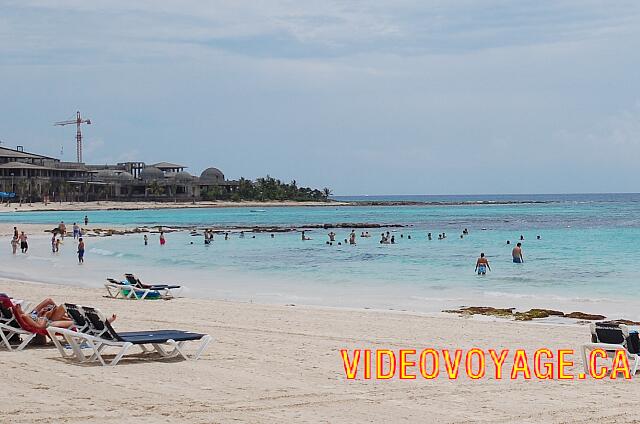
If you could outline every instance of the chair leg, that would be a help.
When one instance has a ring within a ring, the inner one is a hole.
[[[213,339],[210,335],[206,335],[202,338],[202,342],[200,346],[192,358],[194,360],[198,360],[201,355]]]
[[[115,366],[121,359],[126,353],[129,348],[134,345],[132,343],[126,342],[122,347],[120,351],[116,356],[109,364],[111,366]]]
[[[590,372],[590,365],[588,357],[589,348],[586,346],[582,346],[582,355],[583,369],[586,375],[591,375]]]

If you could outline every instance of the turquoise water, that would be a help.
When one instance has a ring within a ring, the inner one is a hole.
[[[640,195],[575,195],[540,198],[502,198],[497,200],[547,202],[488,205],[469,204],[450,206],[430,205],[383,207],[314,207],[264,208],[265,212],[255,212],[253,208],[199,209],[132,211],[89,211],[90,227],[112,224],[216,227],[266,225],[294,226],[346,222],[368,222],[386,224],[401,224],[407,227],[389,229],[395,235],[396,245],[379,245],[380,233],[388,229],[369,230],[373,238],[358,238],[356,246],[326,245],[328,230],[313,229],[307,233],[313,240],[302,241],[299,233],[247,233],[244,239],[233,232],[228,241],[218,234],[212,245],[204,246],[202,236],[193,237],[186,231],[167,234],[168,245],[160,247],[155,233],[150,236],[150,246],[143,246],[141,235],[89,239],[85,283],[93,285],[100,284],[109,268],[117,275],[127,271],[143,273],[151,278],[186,279],[193,292],[219,298],[276,302],[436,311],[445,307],[474,304],[525,307],[536,306],[610,313],[638,320],[634,290],[638,283],[640,220]],[[35,213],[0,214],[0,221],[47,223],[82,221],[84,212],[45,212]],[[475,260],[481,251],[488,256],[493,271],[483,278],[474,274]],[[524,236],[523,246],[525,263],[521,265],[511,263],[510,250],[520,235]],[[41,251],[44,266],[57,267],[59,277],[65,275],[64,258],[49,258]],[[334,229],[340,241],[348,237],[349,229]],[[484,200],[457,196],[456,202]],[[471,234],[460,239],[462,228],[468,228]],[[447,232],[446,240],[437,240],[437,233]],[[426,232],[431,232],[435,239],[427,241]]]

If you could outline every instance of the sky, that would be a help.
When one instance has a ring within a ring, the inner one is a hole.
[[[357,1],[127,0],[0,0],[0,140],[5,147],[21,145],[29,151],[75,161],[75,127],[53,127],[53,122],[72,118],[78,109],[93,122],[84,128],[84,162],[98,164],[135,160],[147,162],[170,161],[186,164],[195,176],[210,165],[220,168],[228,179],[272,176],[306,186],[331,188],[335,195],[640,192],[640,1],[381,0]]]

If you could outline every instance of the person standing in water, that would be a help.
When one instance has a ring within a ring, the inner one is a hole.
[[[14,226],[14,238],[18,239],[19,237],[19,233],[17,227]]]
[[[83,264],[84,262],[85,244],[83,240],[83,238],[79,238],[78,249],[77,254],[78,252],[78,258],[79,264]]]
[[[143,238],[144,240],[144,245],[147,246],[148,244],[148,238],[147,234],[144,234]]]
[[[14,236],[11,241],[12,251],[13,255],[15,255],[17,251],[18,244],[19,244],[17,236]]]
[[[74,240],[80,237],[80,227],[74,221],[73,226],[73,236]]]
[[[514,263],[524,263],[522,251],[521,244],[522,243],[518,242],[512,251],[513,264]]]
[[[85,215],[84,220],[85,227],[87,225],[88,225],[89,220],[87,215]]]
[[[489,263],[487,259],[486,258],[484,253],[481,253],[479,258],[477,260],[475,268],[475,273],[476,271],[478,275],[486,275],[487,268],[490,272],[491,271]]]
[[[56,251],[57,244],[56,246],[56,236],[54,232],[51,239],[51,243],[52,253],[56,253],[57,249]]]
[[[64,221],[61,221],[58,227],[62,239],[63,241],[66,234],[66,226],[64,223]]]
[[[159,241],[160,239],[160,245],[163,246],[164,246],[166,242],[164,234],[164,232],[160,232],[160,236]]]
[[[28,250],[28,248],[27,235],[22,231],[19,237],[20,243],[21,252],[26,254]]]

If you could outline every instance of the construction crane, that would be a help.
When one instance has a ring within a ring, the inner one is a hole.
[[[76,139],[77,143],[77,162],[82,164],[82,141],[81,124],[91,124],[90,119],[83,119],[79,111],[77,111],[76,119],[69,120],[65,121],[55,122],[54,125],[57,126],[63,126],[73,124],[77,125]]]

